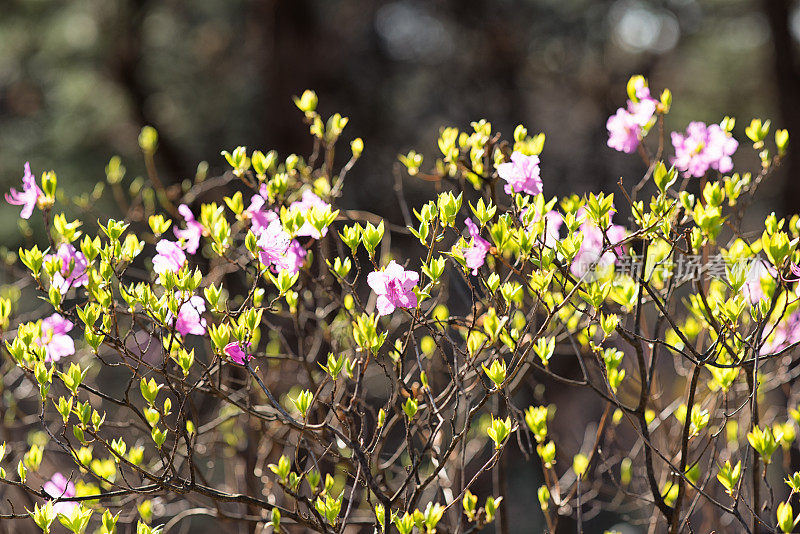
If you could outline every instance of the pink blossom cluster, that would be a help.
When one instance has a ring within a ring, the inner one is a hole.
[[[195,219],[194,215],[186,204],[181,204],[178,208],[179,213],[181,214],[186,224],[186,228],[182,229],[175,227],[173,231],[175,235],[180,241],[181,247],[190,254],[195,254],[199,248],[200,240],[203,234],[203,225]]]
[[[597,267],[603,267],[615,264],[618,256],[623,253],[622,247],[617,245],[627,237],[627,232],[624,227],[611,223],[605,232],[613,249],[605,250],[610,245],[604,244],[603,230],[586,216],[584,210],[580,209],[578,213],[579,218],[583,213],[584,220],[579,229],[583,236],[583,240],[570,268],[571,273],[575,276],[582,277],[591,272]]]
[[[179,242],[163,239],[156,244],[157,255],[153,259],[153,269],[159,276],[160,281],[162,277],[166,272],[178,273],[186,262],[186,255]]]
[[[545,214],[545,226],[544,245],[549,248],[554,248],[560,237],[560,229],[563,224],[563,218],[561,214],[555,210],[551,210]]]
[[[87,271],[88,265],[88,261],[84,254],[76,249],[71,243],[62,243],[58,248],[55,254],[49,254],[45,256],[45,262],[55,258],[60,261],[60,268],[54,275],[51,282],[63,295],[71,288],[85,286],[88,282],[88,276]]]
[[[29,161],[24,164],[24,175],[22,180],[23,188],[21,192],[11,187],[10,192],[5,194],[5,198],[8,203],[14,205],[22,206],[20,217],[24,219],[29,219],[39,199],[44,194],[36,183],[35,177],[31,171]]]
[[[263,209],[266,203],[266,186],[262,184],[259,195],[253,195],[247,212],[251,219],[252,229],[258,237],[259,254],[261,262],[270,267],[275,271],[287,270],[292,274],[297,273],[305,263],[307,251],[297,239],[292,239],[283,228],[275,211]],[[324,209],[330,205],[311,191],[306,190],[300,200],[294,202],[289,206],[289,210],[299,210],[304,216],[313,207]],[[300,236],[306,236],[315,239],[319,239],[327,234],[327,227],[319,233],[307,220],[296,234]]]
[[[258,238],[259,256],[260,260],[274,271],[287,270],[294,274],[304,265],[307,254],[306,249],[296,240],[292,240],[281,224],[277,213],[273,210],[266,209],[266,186],[262,184],[259,194],[254,195],[245,213],[250,218],[252,230]],[[156,255],[153,259],[153,269],[160,277],[166,272],[178,273],[188,260],[186,254],[195,254],[199,248],[200,240],[204,231],[203,225],[197,221],[188,206],[181,204],[178,209],[186,224],[185,228],[175,228],[174,232],[178,242],[162,238],[156,245]],[[324,207],[329,205],[311,192],[306,190],[301,200],[292,204],[290,209],[298,208],[304,213],[313,206]],[[326,234],[327,230],[320,233],[307,223],[297,234],[318,238]],[[199,330],[199,326],[195,326],[194,330]]]
[[[542,181],[540,177],[539,157],[535,155],[526,156],[520,152],[516,151],[512,153],[510,162],[500,164],[497,168],[498,175],[506,182],[504,189],[507,194],[524,193],[531,195],[536,195],[542,192]]]
[[[159,282],[166,272],[178,273],[187,261],[186,253],[195,254],[199,248],[201,238],[203,234],[203,225],[196,220],[189,207],[185,204],[181,204],[178,209],[187,227],[182,229],[176,226],[173,231],[178,241],[162,239],[156,244],[157,255],[153,258],[153,269],[158,275]]]
[[[616,113],[609,118],[606,125],[609,135],[608,146],[622,152],[631,153],[637,149],[643,135],[643,128],[650,122],[657,107],[657,101],[650,96],[650,91],[643,78],[639,78],[636,83],[635,88],[636,101],[628,99],[626,108],[619,108]]]
[[[287,250],[284,262],[284,268],[288,270],[291,274],[295,274],[302,268],[305,263],[307,251],[297,240],[292,240]]]
[[[800,343],[800,308],[783,316],[777,324],[768,324],[764,330],[764,335],[767,339],[762,346],[760,354],[765,355],[781,352],[795,343]],[[752,305],[765,296],[761,284],[761,277],[769,277],[775,279],[778,274],[774,266],[759,258],[748,275],[744,289],[749,298]],[[795,276],[800,277],[800,266],[793,264],[789,268]],[[796,294],[800,297],[800,284],[795,289]]]
[[[672,163],[677,169],[684,172],[684,176],[691,177],[702,177],[711,169],[715,169],[722,173],[730,172],[733,167],[731,156],[735,153],[739,143],[718,124],[707,125],[701,122],[691,122],[687,128],[685,135],[677,132],[670,134],[675,153]]]
[[[285,258],[291,242],[291,238],[278,220],[274,220],[264,230],[260,232],[258,241],[259,253],[259,258],[262,263],[267,266],[276,266],[279,268],[285,268]]]
[[[175,321],[175,329],[184,337],[190,334],[195,335],[204,335],[206,331],[207,322],[202,316],[206,309],[204,298],[194,295],[186,299],[182,304],[178,311],[177,317]]]
[[[260,188],[260,193],[252,196],[250,204],[245,213],[251,220],[251,227],[254,233],[258,235],[269,226],[271,222],[278,219],[278,214],[273,210],[265,209],[266,202],[267,188],[266,184],[262,184]]]
[[[478,274],[478,270],[484,265],[486,256],[491,248],[491,244],[480,236],[480,230],[472,220],[468,218],[464,221],[466,226],[472,239],[470,245],[463,250],[467,267],[471,269],[473,275]]]
[[[290,210],[299,210],[305,217],[311,208],[315,207],[323,210],[331,205],[325,202],[318,196],[309,190],[305,190],[302,195],[301,200],[293,202],[290,207]],[[321,232],[317,231],[307,219],[297,233],[298,236],[307,236],[315,239],[319,239],[327,234],[327,228],[323,228]]]
[[[418,299],[414,291],[415,286],[419,281],[419,274],[413,271],[407,271],[393,260],[384,269],[371,272],[367,278],[368,284],[377,295],[376,307],[380,316],[391,314],[397,307],[412,308],[417,307]]]
[[[233,362],[243,366],[248,362],[254,358],[249,352],[250,342],[248,342],[244,345],[237,340],[226,345],[223,351]]]
[[[74,341],[68,333],[72,330],[73,326],[72,322],[55,312],[54,314],[42,320],[41,327],[41,335],[36,341],[37,344],[45,349],[45,362],[55,362],[66,356],[69,356],[75,353],[75,346]]]
[[[60,472],[56,472],[49,481],[42,485],[42,488],[45,493],[54,499],[71,498],[76,497],[76,491],[75,484],[69,480]],[[69,501],[65,502],[61,501],[54,504],[53,509],[56,514],[63,514],[69,516],[73,509],[79,506],[77,502]]]
[[[743,287],[743,292],[747,297],[751,304],[755,304],[765,296],[761,284],[761,278],[768,276],[774,279],[777,274],[777,272],[773,266],[759,257],[749,271]]]
[[[761,346],[760,354],[765,355],[777,353],[800,341],[800,310],[796,310],[782,318],[777,325],[768,325],[764,330],[764,334],[768,340]]]
[[[551,210],[545,214],[545,221],[544,234],[542,242],[546,247],[551,248],[555,247],[556,243],[560,238],[560,229],[563,224],[563,217],[557,210]],[[531,227],[539,221],[539,216],[537,213],[531,223]],[[527,207],[520,215],[520,221],[524,217]],[[530,227],[527,229],[530,231]]]

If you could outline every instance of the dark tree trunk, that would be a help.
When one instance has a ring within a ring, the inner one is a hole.
[[[791,34],[790,19],[792,0],[763,0],[763,10],[769,22],[772,36],[773,48],[774,73],[781,119],[778,126],[788,129],[791,136],[800,135],[800,66],[798,62],[796,45]],[[788,214],[797,212],[800,193],[800,145],[795,141],[790,143],[788,156],[783,173],[783,211]]]
[[[187,157],[167,133],[158,119],[146,107],[149,90],[142,77],[141,66],[143,55],[142,28],[143,22],[148,12],[148,0],[134,0],[120,4],[116,17],[111,23],[114,30],[116,46],[112,48],[108,61],[111,76],[124,90],[130,106],[134,122],[141,127],[148,125],[154,127],[159,133],[158,149],[155,157],[164,172],[159,174],[166,187],[178,183],[187,178],[192,178],[194,174]]]

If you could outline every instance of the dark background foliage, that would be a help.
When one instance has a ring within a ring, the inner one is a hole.
[[[690,120],[718,121],[727,113],[739,118],[735,133],[742,140],[744,127],[753,116],[773,117],[776,125],[800,132],[800,63],[797,57],[800,17],[797,3],[789,0],[654,0],[436,0],[432,1],[312,0],[272,1],[222,0],[75,0],[67,3],[42,0],[6,0],[0,27],[0,184],[4,190],[19,180],[23,162],[30,159],[36,172],[55,168],[68,192],[77,193],[101,178],[110,155],[121,154],[129,170],[126,182],[143,172],[136,139],[141,125],[152,124],[160,131],[159,168],[166,180],[176,183],[193,176],[199,161],[208,161],[212,175],[225,167],[218,151],[236,146],[309,154],[310,140],[290,97],[312,87],[319,93],[323,115],[338,111],[351,118],[346,134],[365,138],[366,150],[345,188],[345,204],[396,216],[395,197],[386,193],[396,155],[413,148],[434,157],[436,136],[441,125],[468,127],[469,121],[485,118],[506,135],[519,123],[548,135],[542,164],[546,194],[560,194],[601,189],[613,191],[620,176],[634,180],[641,163],[605,147],[605,119],[624,102],[624,83],[633,72],[647,75],[653,88],[671,87],[676,102],[667,126],[682,130]],[[800,193],[797,158],[793,156],[762,197],[766,210],[791,211]],[[1,226],[2,242],[13,244],[18,234],[11,223]],[[13,223],[14,210],[3,210],[2,221]]]
[[[337,111],[351,118],[344,138],[362,137],[367,145],[363,157],[349,175],[342,206],[370,210],[402,224],[392,185],[397,154],[415,148],[433,160],[440,126],[464,127],[483,117],[508,136],[517,124],[547,135],[541,168],[547,196],[602,189],[614,193],[618,178],[636,181],[644,170],[641,162],[607,148],[605,121],[625,100],[624,86],[630,74],[643,73],[655,89],[672,88],[675,104],[667,122],[668,129],[684,129],[690,120],[718,122],[727,114],[738,118],[735,134],[745,148],[744,128],[752,117],[772,118],[775,124],[800,137],[800,3],[788,0],[525,0],[402,0],[387,2],[368,0],[75,0],[67,3],[44,0],[4,0],[0,24],[0,190],[19,183],[24,161],[30,160],[35,172],[53,168],[67,193],[78,195],[104,179],[104,165],[117,153],[128,168],[125,184],[145,173],[136,138],[143,124],[153,125],[161,133],[157,161],[162,179],[175,185],[194,176],[200,162],[207,161],[214,176],[226,168],[219,151],[244,144],[249,148],[307,155],[311,149],[307,128],[290,98],[308,88],[317,90],[325,117]],[[796,211],[800,192],[800,144],[793,143],[788,161],[761,193],[754,217],[773,210],[781,214]],[[511,470],[509,510],[535,510],[536,469],[530,464]],[[14,249],[21,240],[15,208],[0,210],[0,244]],[[575,402],[560,405],[560,416],[579,421],[599,417]],[[426,190],[410,179],[405,186],[417,206]],[[580,426],[562,430],[577,444],[590,429]],[[757,160],[751,150],[740,150],[737,161],[754,168]],[[536,518],[520,517],[515,532],[526,532]],[[113,217],[113,203],[96,210]]]

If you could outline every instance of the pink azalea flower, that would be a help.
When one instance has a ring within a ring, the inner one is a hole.
[[[622,152],[631,153],[635,151],[639,145],[644,128],[652,118],[657,108],[657,101],[650,96],[650,91],[643,79],[639,79],[636,86],[636,97],[638,101],[627,100],[627,108],[619,108],[615,114],[609,117],[606,124],[609,135],[608,146]]]
[[[800,310],[797,310],[781,319],[777,326],[773,325],[768,325],[764,330],[764,335],[769,337],[761,347],[760,354],[765,355],[777,353],[800,341]]]
[[[244,365],[248,362],[253,359],[253,356],[247,353],[246,350],[251,344],[248,342],[244,351],[238,340],[225,345],[224,352],[231,360],[240,365]]]
[[[419,274],[413,271],[407,271],[393,260],[383,270],[370,272],[367,278],[368,284],[377,295],[377,307],[380,316],[391,314],[398,307],[412,308],[417,306],[418,300],[413,290],[419,280]]]
[[[631,153],[635,151],[639,145],[640,139],[641,127],[635,117],[623,108],[619,108],[616,113],[609,118],[606,125],[609,135],[607,145],[615,150],[627,153]]]
[[[324,201],[310,190],[305,190],[300,201],[296,201],[290,205],[290,210],[299,209],[301,213],[305,216],[308,211],[313,207],[324,209],[330,205]],[[319,239],[327,234],[327,228],[323,228],[321,233],[316,230],[307,220],[296,234],[299,236],[308,236],[315,239]]]
[[[164,239],[162,239],[156,244],[156,249],[158,253],[153,259],[153,270],[159,275],[159,279],[164,273],[169,272],[178,273],[186,261],[186,256],[183,250],[177,242]]]
[[[61,267],[55,274],[51,282],[62,294],[66,293],[71,287],[78,287],[85,286],[88,282],[88,276],[87,272],[88,262],[84,254],[76,249],[72,244],[66,243],[62,243],[55,254],[48,254],[45,258],[46,261],[54,257],[61,261]]]
[[[563,224],[563,218],[559,212],[552,210],[545,214],[545,234],[544,245],[549,248],[554,248],[560,237],[560,229]]]
[[[735,152],[739,143],[716,123],[709,126],[701,122],[691,122],[687,128],[685,135],[674,131],[671,135],[672,141],[675,151],[675,156],[671,161],[676,168],[684,172],[684,176],[703,177],[711,167],[725,174],[733,169],[731,157]]]
[[[605,247],[602,230],[592,221],[587,219],[580,225],[580,231],[583,235],[583,240],[570,268],[573,275],[581,278],[596,267],[604,267],[616,263],[618,255],[623,253],[622,246],[614,246],[613,250],[604,251]],[[612,223],[606,231],[608,239],[612,246],[622,242],[627,236],[627,232],[624,227]],[[582,214],[582,209],[578,211],[578,215]]]
[[[289,235],[283,228],[280,221],[276,220],[271,222],[267,228],[261,233],[258,239],[257,244],[259,248],[259,257],[261,262],[267,266],[274,266],[279,269],[287,268],[286,253],[289,248],[291,239]]]
[[[627,103],[628,111],[634,118],[639,125],[643,127],[649,122],[656,110],[657,106],[657,101],[651,97],[649,88],[645,83],[643,79],[639,78],[636,83],[636,95],[638,102],[630,100]]]
[[[75,347],[73,339],[67,333],[73,329],[73,323],[56,313],[42,320],[41,327],[41,337],[36,340],[37,344],[44,347],[46,352],[45,361],[50,362],[58,361],[63,357],[71,355],[75,353]]]
[[[534,155],[528,156],[516,151],[512,153],[510,162],[502,163],[497,167],[498,175],[507,182],[504,187],[506,194],[521,193],[526,193],[531,195],[535,195],[542,192],[542,182],[540,176],[539,161],[539,157]]]
[[[768,264],[763,259],[757,258],[748,274],[743,287],[743,292],[748,297],[750,304],[756,304],[763,298],[764,294],[761,284],[761,278],[768,276],[774,277],[776,274],[775,268]]]
[[[182,229],[175,227],[173,231],[177,239],[182,240],[184,250],[190,254],[195,254],[199,248],[200,240],[203,234],[203,225],[196,220],[189,207],[185,204],[181,204],[178,208],[179,213],[182,215],[186,224],[186,228]]]
[[[623,226],[614,224],[612,223],[606,231],[607,238],[613,246],[623,242],[628,236],[628,232]],[[613,251],[618,255],[622,254],[624,251],[623,245],[613,247]],[[613,256],[615,262],[617,256]]]
[[[551,248],[555,247],[556,242],[560,239],[560,229],[563,224],[563,218],[559,212],[552,210],[545,214],[545,221],[544,238],[543,243],[546,247]],[[539,220],[539,216],[537,215],[532,222],[531,226]],[[520,221],[527,210],[527,208],[520,214]]]
[[[75,485],[59,472],[53,475],[51,479],[42,486],[43,491],[55,499],[64,498],[71,498],[76,496],[76,492]],[[54,513],[68,515],[79,505],[75,502],[59,502],[53,505]]]
[[[43,193],[36,183],[35,178],[30,169],[29,162],[26,162],[24,168],[24,175],[22,181],[24,189],[20,192],[13,188],[11,188],[10,192],[5,194],[5,199],[9,204],[23,206],[20,217],[24,219],[29,219],[38,200]]]
[[[284,264],[284,268],[289,271],[292,275],[296,274],[304,265],[307,254],[306,249],[296,240],[292,240],[286,252]]]
[[[480,230],[472,220],[468,218],[465,223],[472,238],[472,244],[468,247],[464,249],[464,254],[467,267],[471,269],[473,275],[477,275],[479,268],[483,266],[485,262],[485,258],[491,247],[491,244],[480,236]]]
[[[175,325],[176,330],[185,338],[188,334],[197,335],[204,335],[206,332],[206,320],[201,316],[206,310],[205,301],[201,296],[194,295],[180,307]]]
[[[275,211],[263,209],[266,201],[262,195],[254,195],[251,199],[250,205],[245,212],[250,218],[253,232],[258,235],[266,229],[272,221],[277,220],[279,217]]]

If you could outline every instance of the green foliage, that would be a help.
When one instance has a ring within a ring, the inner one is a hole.
[[[151,534],[163,528],[153,525],[199,496],[212,502],[206,511],[212,517],[233,501],[254,507],[277,533],[291,524],[316,532],[342,531],[365,522],[376,531],[423,532],[484,528],[496,518],[503,496],[478,498],[481,477],[503,468],[508,448],[520,448],[544,473],[536,498],[551,531],[558,514],[574,514],[588,499],[626,504],[636,490],[647,494],[632,516],[680,525],[689,512],[719,525],[729,497],[788,533],[796,524],[791,501],[800,489],[800,474],[784,474],[792,495],[769,510],[748,501],[761,488],[767,464],[778,470],[795,442],[800,411],[775,404],[781,393],[795,399],[792,370],[797,341],[800,217],[768,216],[756,233],[743,230],[741,210],[785,155],[789,134],[777,129],[772,148],[769,121],[754,120],[746,129],[762,169],[725,175],[713,160],[701,177],[661,150],[653,154],[647,136],[662,135],[673,94],[651,97],[645,78],[632,77],[623,114],[647,105],[654,111],[632,130],[646,165],[634,187],[555,198],[544,196],[553,186],[546,164],[539,168],[545,137],[518,126],[507,140],[485,119],[439,131],[438,156],[402,155],[396,168],[436,184],[436,194],[414,210],[403,208],[407,229],[365,211],[338,209],[347,174],[363,153],[363,139],[345,139],[348,117],[320,114],[317,95],[309,90],[294,99],[311,136],[312,153],[306,156],[240,147],[221,153],[230,173],[207,180],[203,171],[177,189],[159,184],[155,154],[167,146],[153,127],[142,128],[139,140],[150,182],[132,194],[121,187],[127,173],[121,157],[109,161],[104,182],[127,209],[111,218],[74,218],[53,171],[42,173],[34,208],[47,221],[49,232],[24,247],[7,263],[25,280],[0,290],[0,322],[5,348],[2,391],[8,422],[41,420],[46,428],[0,447],[0,461],[17,468],[13,482],[0,466],[0,482],[40,499],[44,471],[71,473],[62,497],[80,501],[63,514],[37,502],[27,518],[47,533],[55,519],[73,533],[130,530]],[[596,403],[603,414],[586,432],[573,430],[598,410],[558,410],[558,404],[579,390],[581,402]],[[738,132],[728,116],[712,129],[725,142]],[[739,448],[739,428],[745,429],[754,455]],[[350,142],[344,163],[337,160],[337,144]],[[125,503],[136,504],[135,513],[110,514]],[[687,157],[700,157],[707,146],[698,144]],[[702,482],[715,473],[720,485]]]

